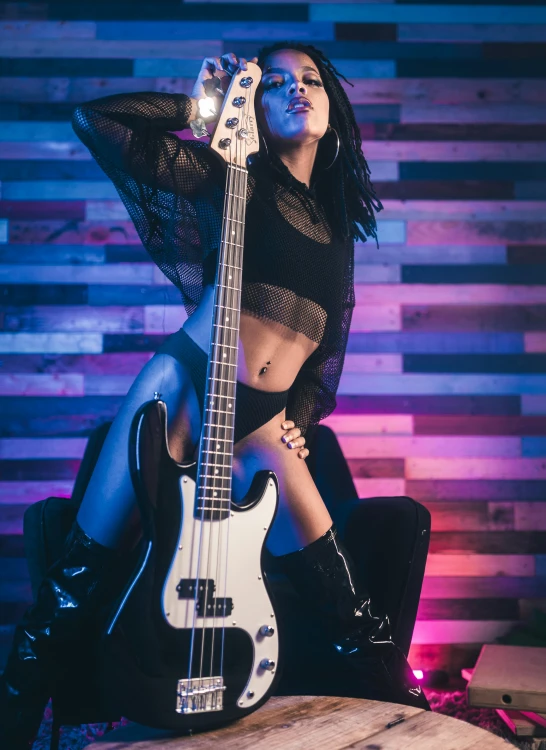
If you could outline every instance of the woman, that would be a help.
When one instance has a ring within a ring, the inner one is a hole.
[[[374,210],[383,208],[373,192],[354,114],[334,68],[321,52],[310,45],[280,43],[264,48],[255,59],[264,74],[256,95],[256,112],[262,141],[260,155],[249,164],[234,443],[233,499],[244,497],[256,470],[266,466],[278,475],[280,494],[279,510],[267,541],[268,552],[280,558],[293,585],[322,618],[334,645],[362,678],[362,696],[430,708],[402,652],[392,642],[388,617],[375,612],[368,593],[356,574],[305,463],[305,435],[333,410],[354,305],[353,238],[377,237]],[[109,96],[80,105],[74,112],[73,128],[115,185],[151,257],[180,290],[188,317],[181,330],[167,339],[134,382],[110,430],[61,559],[48,572],[36,602],[18,627],[2,685],[2,719],[12,747],[24,747],[39,725],[52,680],[68,667],[59,653],[97,605],[106,582],[119,557],[139,540],[140,527],[125,451],[130,424],[138,408],[158,391],[168,407],[170,452],[179,460],[195,454],[200,434],[225,176],[220,160],[203,142],[183,141],[171,133],[189,126],[198,134],[203,128],[199,101],[238,69],[247,70],[246,60],[229,53],[220,58],[205,58],[192,95],[148,93]]]

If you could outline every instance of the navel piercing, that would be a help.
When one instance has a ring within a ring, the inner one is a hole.
[[[267,367],[263,367],[259,374],[263,374],[267,371]],[[269,365],[271,364],[270,360],[268,363],[267,361],[267,365]]]

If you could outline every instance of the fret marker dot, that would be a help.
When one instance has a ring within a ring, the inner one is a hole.
[[[215,497],[219,494],[216,492],[214,492],[213,495]]]
[[[218,450],[220,447],[220,443],[217,443],[216,446]]]
[[[226,317],[226,322],[229,322],[229,317]]]
[[[219,471],[217,468],[215,471],[215,474],[218,474],[219,472]]]
[[[232,279],[232,277],[230,274],[228,278],[231,279]]]
[[[225,359],[227,356],[227,354],[224,353],[223,356]]]
[[[228,408],[232,408],[232,403],[228,403]]]

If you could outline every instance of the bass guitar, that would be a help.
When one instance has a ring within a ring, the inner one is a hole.
[[[209,147],[226,163],[226,181],[221,240],[219,249],[202,427],[197,460],[176,462],[170,454],[167,436],[167,407],[158,394],[139,411],[134,420],[129,449],[134,488],[138,498],[143,530],[139,559],[108,624],[101,648],[101,672],[106,704],[127,718],[154,727],[184,731],[211,728],[241,717],[259,708],[271,695],[279,676],[280,645],[277,618],[261,560],[265,542],[278,506],[278,482],[275,473],[266,469],[256,472],[246,497],[235,505],[231,495],[235,410],[248,156],[260,150],[253,101],[261,75],[260,67],[249,62],[247,71],[238,70],[230,82]]]

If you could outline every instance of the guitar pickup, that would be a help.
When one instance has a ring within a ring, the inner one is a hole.
[[[196,611],[199,616],[204,617],[225,617],[230,616],[233,610],[233,600],[229,597],[213,597],[216,587],[213,579],[181,579],[176,588],[179,599],[192,599],[196,600]],[[196,586],[197,588],[197,597],[196,594]]]

